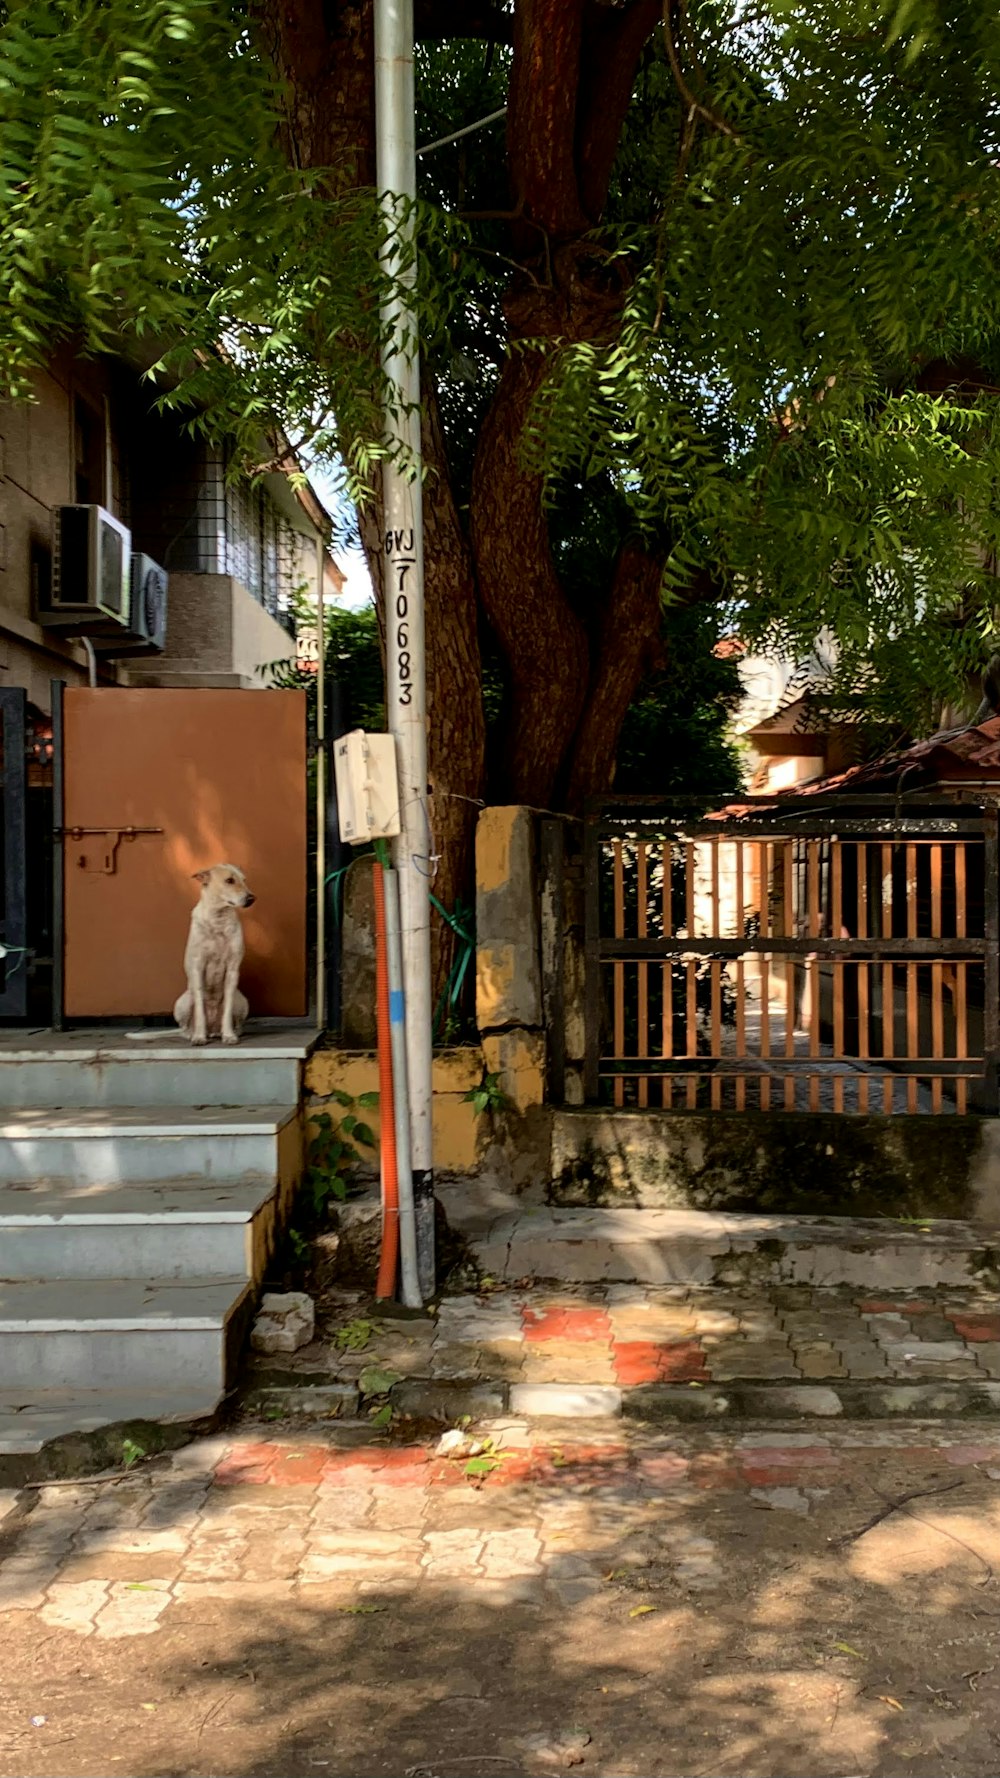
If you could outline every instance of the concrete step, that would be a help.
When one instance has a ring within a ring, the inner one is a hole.
[[[219,1402],[216,1388],[199,1390],[193,1387],[170,1389],[136,1388],[77,1390],[26,1387],[22,1389],[0,1389],[0,1476],[2,1480],[4,1459],[33,1456],[57,1442],[72,1440],[76,1446],[89,1443],[90,1436],[112,1427],[147,1425],[166,1428],[196,1424],[210,1418]],[[90,1452],[84,1450],[74,1468],[86,1474]],[[106,1459],[100,1447],[93,1454],[100,1462]],[[106,1461],[116,1461],[116,1455],[108,1453]]]
[[[767,1215],[639,1208],[553,1208],[525,1196],[517,1199],[485,1184],[444,1185],[441,1193],[451,1226],[467,1238],[481,1270],[498,1280],[548,1279],[570,1283],[609,1282],[656,1284],[858,1286],[882,1291],[1000,1282],[1000,1228],[937,1218],[905,1223],[890,1219]]]
[[[262,1180],[283,1183],[297,1176],[301,1160],[301,1136],[296,1103],[247,1108],[198,1107],[173,1112],[163,1107],[116,1107],[7,1111],[0,1118],[0,1184],[33,1183],[102,1185],[108,1182],[151,1183],[201,1178],[215,1181]]]
[[[0,1036],[0,1108],[145,1107],[245,1106],[289,1104],[298,1100],[302,1066],[314,1043],[316,1033],[307,1028],[250,1026],[235,1049],[215,1045],[193,1050],[176,1030],[49,1032],[13,1032]]]
[[[59,1282],[27,1281],[0,1284],[0,1376],[4,1389],[50,1389],[92,1392],[99,1378],[101,1389],[138,1396],[150,1390],[148,1418],[154,1418],[153,1393],[182,1388],[201,1400],[217,1402],[232,1380],[253,1303],[253,1287],[245,1277],[213,1278],[198,1276],[179,1281],[146,1281],[111,1278]]]
[[[272,1182],[221,1183],[200,1180],[134,1185],[119,1183],[71,1187],[0,1186],[0,1277],[8,1281],[117,1278],[150,1281],[205,1276],[261,1278],[273,1248],[276,1194]]]

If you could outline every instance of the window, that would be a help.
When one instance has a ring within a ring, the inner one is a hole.
[[[77,395],[74,402],[74,447],[75,501],[84,504],[106,504],[105,475],[105,431],[102,416],[85,400]]]

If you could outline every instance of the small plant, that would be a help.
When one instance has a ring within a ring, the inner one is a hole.
[[[347,1169],[357,1157],[357,1147],[374,1148],[375,1138],[370,1126],[357,1116],[357,1109],[365,1110],[377,1107],[379,1100],[377,1092],[364,1093],[356,1098],[337,1088],[329,1095],[345,1112],[338,1120],[325,1110],[311,1119],[307,1176],[314,1212],[320,1216],[330,1200],[345,1201],[348,1194]]]
[[[310,1244],[308,1239],[300,1230],[293,1226],[288,1228],[288,1238],[295,1261],[301,1264],[309,1253]]]
[[[122,1462],[126,1471],[131,1469],[147,1455],[145,1447],[131,1438],[124,1438],[122,1445]]]
[[[400,1379],[399,1373],[376,1363],[366,1367],[361,1373],[358,1380],[359,1393],[365,1405],[369,1419],[373,1427],[383,1429],[391,1424],[393,1417],[393,1408],[389,1397],[391,1389]]]
[[[363,1318],[356,1318],[340,1328],[336,1335],[336,1344],[341,1350],[352,1351],[360,1351],[366,1348],[374,1334],[379,1328],[379,1323]]]
[[[463,1097],[463,1102],[472,1103],[475,1114],[479,1116],[488,1111],[492,1114],[505,1109],[510,1103],[500,1084],[500,1074],[484,1071],[482,1079],[478,1086],[469,1090]]]

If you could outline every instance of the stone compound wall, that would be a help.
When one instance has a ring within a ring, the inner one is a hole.
[[[480,1044],[436,1052],[434,1064],[434,1143],[436,1172],[467,1174],[481,1169],[514,1183],[536,1182],[548,1172],[551,1114],[546,1102],[547,1070],[546,1025],[551,995],[552,955],[543,985],[543,941],[553,956],[558,943],[552,918],[544,913],[548,890],[539,873],[539,817],[536,812],[517,806],[484,809],[479,819],[476,848],[476,1015]],[[343,1010],[343,1049],[317,1051],[306,1069],[307,1112],[343,1112],[331,1095],[335,1090],[357,1096],[378,1089],[374,1008],[374,929],[370,861],[359,858],[345,874],[341,905]],[[464,1096],[481,1083],[484,1073],[495,1077],[506,1102],[503,1109],[477,1114]],[[369,1168],[378,1158],[369,1149],[359,1154],[361,1164]],[[378,1113],[365,1118],[375,1128]]]
[[[793,1113],[668,1114],[595,1108],[554,1110],[545,1197],[555,1204],[900,1218],[948,1217],[1000,1224],[1000,1119],[971,1117],[896,1117]]]
[[[489,807],[480,814],[476,839],[476,1018],[488,1073],[499,1075],[501,1087],[514,1110],[522,1115],[541,1105],[545,1097],[546,1057],[540,957],[540,918],[535,815],[525,807]]]
[[[886,1118],[794,1113],[664,1114],[583,1106],[584,1025],[582,824],[512,805],[482,810],[476,847],[476,1013],[480,1045],[438,1052],[434,1070],[435,1170],[443,1174],[482,1174],[553,1204],[902,1217],[952,1216],[1000,1224],[1000,1120],[971,1117]],[[313,1109],[339,1110],[329,1095],[334,1086],[355,1096],[378,1087],[373,1041],[374,955],[369,870],[359,862],[347,875],[344,898],[345,1051],[319,1051],[306,1073]],[[506,1106],[478,1117],[463,1095],[479,1085],[484,1072],[496,1078]]]
[[[478,1119],[464,1095],[479,1084],[483,1073],[483,1052],[472,1046],[439,1051],[435,1055],[433,1073],[433,1139],[436,1170],[445,1173],[468,1173],[476,1170],[489,1135],[483,1119]],[[306,1117],[326,1111],[337,1120],[344,1110],[330,1095],[335,1091],[345,1092],[356,1100],[361,1094],[379,1091],[377,1055],[372,1051],[340,1050],[317,1050],[306,1065]],[[374,1169],[378,1163],[379,1111],[357,1113],[372,1129],[376,1138],[375,1150],[364,1148],[356,1150],[362,1169]]]

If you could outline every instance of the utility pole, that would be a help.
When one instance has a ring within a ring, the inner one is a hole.
[[[391,388],[385,431],[396,458],[383,464],[384,529],[382,538],[386,633],[388,727],[396,740],[402,833],[392,844],[400,892],[400,930],[405,1001],[406,1058],[410,1101],[410,1141],[420,1286],[424,1300],[434,1293],[435,1277],[432,1129],[432,1000],[429,897],[433,848],[428,810],[420,409],[419,342],[411,292],[414,285],[412,204],[416,194],[413,0],[375,0],[375,79],[377,178],[384,213],[390,222],[382,260],[398,289],[382,310],[386,334],[382,365]]]

